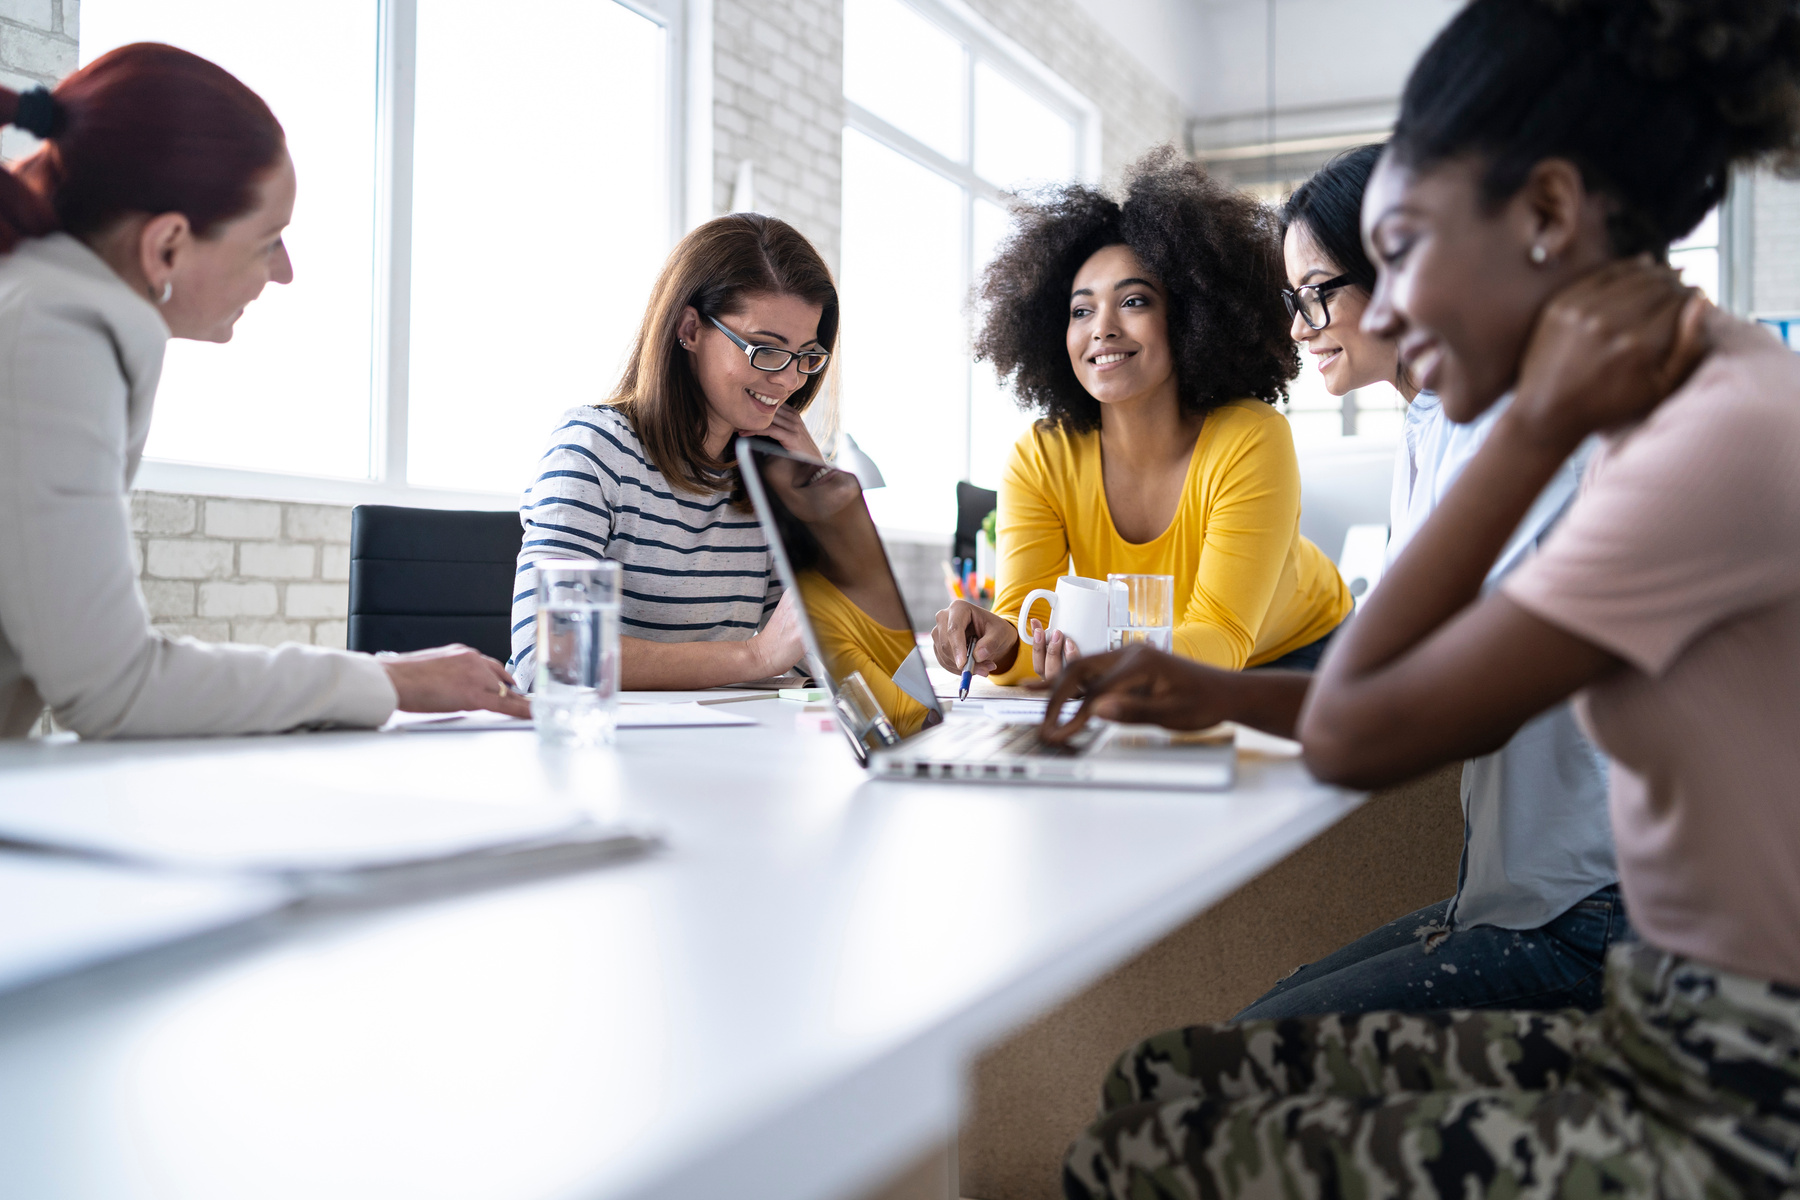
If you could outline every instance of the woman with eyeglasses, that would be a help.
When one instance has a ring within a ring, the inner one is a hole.
[[[743,499],[731,448],[738,435],[766,435],[797,454],[820,457],[802,416],[822,386],[838,327],[838,297],[828,268],[813,246],[785,221],[759,214],[741,212],[706,222],[678,243],[660,275],[623,375],[609,400],[570,409],[559,423],[520,508],[524,531],[514,598],[512,671],[526,690],[535,676],[535,598],[531,568],[538,560],[574,556],[611,559],[622,564],[621,686],[632,690],[705,688],[780,675],[803,659],[801,634],[757,519]]]
[[[1332,561],[1299,533],[1300,474],[1287,420],[1272,407],[1298,368],[1279,296],[1280,249],[1273,220],[1261,205],[1165,148],[1146,157],[1129,172],[1122,202],[1079,184],[1015,205],[1015,228],[988,271],[981,294],[987,312],[975,350],[1012,384],[1020,403],[1044,416],[1015,446],[1001,483],[998,510],[998,595],[993,612],[959,600],[938,615],[932,637],[939,664],[959,672],[973,644],[973,671],[1001,683],[1059,676],[1066,662],[1107,647],[1079,646],[1033,619],[1031,644],[1023,646],[1016,626],[1024,596],[1067,573],[1102,580],[1110,573],[1162,574],[1175,577],[1174,652],[1228,670],[1275,665],[1309,669],[1353,602]]]

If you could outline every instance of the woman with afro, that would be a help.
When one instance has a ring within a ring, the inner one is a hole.
[[[1084,185],[1070,185],[1015,208],[1016,225],[980,288],[984,319],[975,349],[1013,388],[1022,406],[1044,415],[1014,448],[1002,479],[998,508],[998,596],[992,613],[960,600],[937,616],[933,645],[940,664],[959,672],[973,639],[974,671],[999,683],[1059,675],[1065,660],[1107,647],[1078,645],[1034,620],[1030,655],[1022,654],[1017,622],[1023,597],[1067,574],[1103,579],[1109,573],[1167,574],[1175,579],[1175,653],[1228,669],[1274,665],[1310,669],[1353,603],[1331,560],[1299,534],[1300,479],[1288,423],[1273,407],[1299,365],[1280,296],[1283,268],[1275,218],[1263,206],[1164,148],[1129,171],[1122,203]]]

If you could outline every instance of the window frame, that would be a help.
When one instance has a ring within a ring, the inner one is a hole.
[[[963,162],[952,159],[844,95],[844,125],[957,185],[963,191],[960,293],[967,296],[974,285],[974,206],[979,199],[1005,207],[1005,193],[974,170],[975,119],[974,84],[977,63],[981,61],[1071,123],[1076,135],[1077,180],[1094,186],[1101,178],[1101,114],[1098,105],[1013,40],[1002,34],[960,0],[899,0],[958,42],[963,50],[962,86],[964,90]],[[973,472],[973,395],[971,362],[961,385],[964,453],[960,478],[968,482]]]
[[[344,479],[145,458],[132,487],[139,490],[333,504],[383,503],[432,508],[510,509],[517,504],[517,493],[426,487],[407,482],[414,102],[418,0],[380,0],[376,6],[376,185],[370,208],[373,225],[370,414],[370,459],[365,479]],[[711,214],[712,0],[607,0],[660,25],[665,32],[665,169],[667,173],[668,245]]]

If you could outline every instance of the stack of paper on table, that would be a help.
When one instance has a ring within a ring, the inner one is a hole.
[[[1004,686],[995,684],[979,675],[971,678],[970,699],[1046,698],[1044,694],[1019,686]],[[928,667],[928,673],[934,693],[940,698],[955,698],[960,688],[960,675],[948,671],[932,662]]]
[[[576,804],[509,799],[495,802],[408,793],[401,787],[331,781],[279,759],[264,764],[223,756],[88,765],[8,774],[0,806],[0,856],[0,990],[260,916],[296,903],[387,903],[528,874],[589,867],[650,849],[656,840],[641,831],[597,824]]]
[[[40,854],[0,853],[0,974],[0,992],[137,951],[231,926],[272,912],[293,899],[293,889],[271,880],[236,877],[176,875]]]
[[[211,873],[290,877],[378,870],[541,846],[559,840],[593,842],[597,827],[575,805],[515,800],[489,803],[322,782],[220,760],[171,760],[75,767],[14,775],[0,799],[0,840],[122,863]],[[630,830],[600,830],[601,835],[638,839]]]

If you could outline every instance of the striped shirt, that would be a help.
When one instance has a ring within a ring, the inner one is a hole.
[[[621,635],[653,641],[674,642],[748,639],[762,626],[780,598],[781,586],[767,541],[754,515],[731,508],[727,493],[697,495],[676,490],[649,460],[627,416],[613,407],[583,405],[565,412],[520,507],[523,535],[512,607],[512,669],[521,687],[529,689],[534,673],[536,598],[532,570],[538,560],[571,557],[608,558],[622,564]]]

